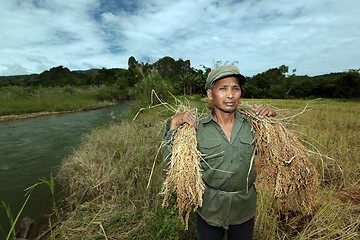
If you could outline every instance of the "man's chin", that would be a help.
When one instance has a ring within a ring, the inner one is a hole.
[[[235,112],[236,109],[224,109],[223,111],[227,113],[231,113]]]
[[[233,113],[235,112],[237,108],[235,107],[224,106],[218,107],[214,106],[214,108],[216,108],[221,111],[225,113]]]

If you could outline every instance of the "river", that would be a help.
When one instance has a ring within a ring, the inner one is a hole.
[[[129,106],[127,102],[123,101],[113,106],[101,109],[83,112],[71,113],[0,123],[0,206],[2,206],[1,201],[9,204],[14,218],[25,201],[24,193],[24,189],[40,181],[39,179],[44,178],[49,181],[51,175],[55,176],[57,169],[60,165],[62,160],[75,149],[78,148],[84,136],[96,128],[108,123],[120,120],[114,117],[128,110]],[[48,215],[51,211],[51,194],[49,188],[45,185],[41,185],[34,189],[20,219],[25,216],[29,217],[39,222],[46,221]],[[4,209],[0,207],[0,224],[7,234],[9,227],[9,222]],[[0,240],[4,234],[0,230]],[[56,185],[57,192],[59,192],[60,187]]]

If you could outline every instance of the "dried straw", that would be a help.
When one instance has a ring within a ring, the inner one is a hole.
[[[249,117],[257,139],[258,155],[255,162],[255,170],[257,175],[255,184],[257,191],[268,194],[276,199],[280,210],[287,216],[290,211],[300,212],[304,214],[310,214],[316,207],[317,194],[319,189],[318,173],[314,165],[308,160],[308,152],[296,135],[291,130],[286,127],[282,121],[276,118],[259,118],[256,114],[256,110],[250,105],[242,104],[238,106],[240,112]]]
[[[173,142],[172,153],[169,166],[163,186],[161,194],[164,196],[162,207],[167,206],[167,202],[172,191],[174,190],[176,195],[179,215],[182,222],[188,230],[188,221],[192,209],[195,211],[202,206],[202,197],[205,189],[205,185],[202,179],[202,171],[200,163],[200,153],[197,149],[197,144],[195,128],[187,123],[178,128],[175,134]]]
[[[196,131],[194,127],[188,124],[184,124],[179,126],[173,137],[173,145],[170,160],[170,164],[167,170],[166,177],[163,183],[162,189],[160,194],[164,197],[162,204],[162,208],[168,206],[168,201],[171,194],[175,192],[177,201],[177,205],[180,219],[188,230],[188,222],[192,208],[195,211],[202,206],[202,197],[205,189],[205,185],[202,179],[202,171],[200,163],[201,154],[197,149]],[[164,106],[175,114],[186,111],[193,112],[198,118],[201,117],[202,113],[198,113],[197,109],[192,109],[187,99],[183,102],[173,96],[177,107],[174,107],[160,99],[154,90],[151,91],[151,102],[149,106],[145,108],[141,108],[135,116],[133,120],[135,120],[141,111],[161,106]],[[147,189],[149,187],[153,172],[157,157],[161,148],[161,145],[156,154],[154,163],[150,175],[147,186]],[[156,98],[159,104],[154,104]]]

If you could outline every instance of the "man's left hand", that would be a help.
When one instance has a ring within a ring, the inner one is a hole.
[[[253,105],[256,110],[257,110],[256,113],[260,118],[264,118],[265,116],[270,117],[276,117],[277,115],[276,111],[275,111],[268,106],[267,105],[259,106],[256,104]]]

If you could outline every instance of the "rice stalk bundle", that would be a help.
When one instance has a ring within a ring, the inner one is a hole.
[[[315,209],[317,200],[317,195],[319,188],[318,173],[315,167],[310,161],[308,157],[308,151],[294,132],[287,128],[280,119],[266,117],[262,119],[256,115],[256,110],[251,106],[240,104],[238,110],[249,118],[257,140],[258,155],[255,162],[256,179],[255,184],[257,191],[267,194],[275,198],[281,212],[288,216],[290,211],[299,212],[308,215]]]
[[[174,191],[176,195],[177,204],[179,216],[186,229],[188,229],[188,222],[192,208],[195,211],[202,206],[202,197],[205,189],[205,185],[202,179],[202,171],[200,163],[201,156],[197,148],[196,132],[194,127],[188,124],[183,124],[176,131],[173,141],[172,153],[169,167],[167,171],[161,194],[164,196],[162,207],[167,206],[167,202],[172,192]]]

